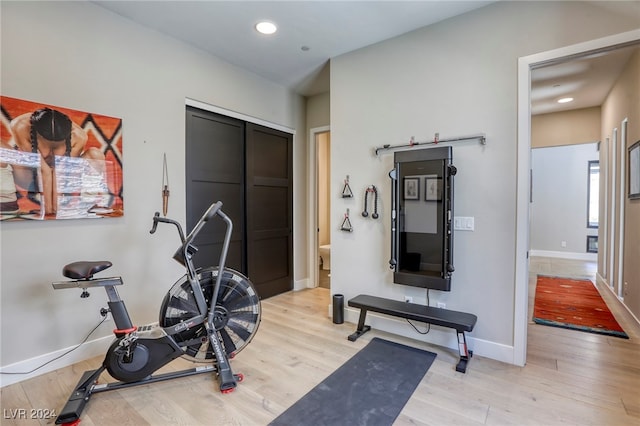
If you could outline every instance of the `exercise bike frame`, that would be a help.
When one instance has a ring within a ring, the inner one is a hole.
[[[155,233],[159,222],[171,224],[176,226],[182,244],[173,257],[186,268],[186,276],[192,288],[194,297],[200,314],[169,327],[155,327],[162,330],[161,335],[146,339],[147,342],[161,341],[155,346],[169,346],[167,353],[153,354],[152,350],[150,356],[157,356],[153,363],[157,365],[152,372],[186,353],[171,336],[204,323],[215,359],[213,365],[200,366],[176,372],[154,375],[150,374],[142,380],[130,381],[121,381],[98,385],[97,379],[105,369],[109,369],[108,360],[110,350],[99,368],[84,373],[56,420],[55,424],[76,425],[80,420],[80,415],[93,393],[102,392],[198,374],[216,372],[221,393],[232,392],[243,378],[242,374],[234,374],[230,366],[229,361],[216,332],[215,311],[233,228],[232,220],[221,210],[223,204],[219,201],[210,206],[186,237],[178,221],[161,217],[157,211],[153,219],[151,234]],[[134,351],[138,334],[149,330],[150,326],[138,327],[133,326],[124,302],[119,296],[115,286],[124,284],[121,277],[93,278],[93,274],[111,266],[111,262],[77,262],[66,267],[78,266],[83,272],[77,272],[84,277],[79,279],[52,283],[54,289],[82,288],[82,297],[88,297],[87,289],[91,287],[103,287],[107,293],[109,310],[112,314],[116,328],[114,332],[116,339],[112,345],[124,346],[126,351]],[[224,220],[227,227],[218,266],[218,272],[210,302],[208,307],[198,276],[198,270],[194,267],[192,257],[198,250],[192,244],[195,238],[208,221],[217,215]],[[101,264],[97,269],[88,264]]]

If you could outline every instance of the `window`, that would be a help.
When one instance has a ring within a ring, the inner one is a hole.
[[[598,228],[599,218],[599,161],[588,161],[588,187],[587,194],[588,198],[587,205],[588,209],[587,214],[587,228]]]

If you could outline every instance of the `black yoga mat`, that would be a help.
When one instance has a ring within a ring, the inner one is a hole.
[[[437,354],[377,338],[373,338],[370,343],[273,421],[270,426],[296,426],[307,425],[311,426],[366,425],[391,425],[399,414],[435,359]]]

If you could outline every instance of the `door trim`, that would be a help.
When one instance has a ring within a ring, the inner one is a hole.
[[[610,142],[610,147],[611,159],[609,163],[611,167],[610,174],[611,179],[610,186],[610,191],[611,195],[610,202],[609,240],[605,243],[610,247],[609,254],[607,261],[609,265],[609,271],[608,284],[615,293],[615,259],[616,249],[615,245],[616,231],[615,233],[616,222],[617,198],[616,200],[617,188],[616,184],[617,178],[617,163],[618,135],[618,131],[617,127],[612,130]]]
[[[624,264],[623,264],[625,252],[624,251],[625,219],[625,205],[627,189],[626,188],[626,166],[628,118],[624,118],[621,123],[619,144],[620,152],[620,167],[619,176],[620,180],[619,213],[619,228],[618,237],[619,241],[618,254],[618,264],[617,295],[620,300],[624,300]]]
[[[199,101],[186,97],[185,100],[185,105],[190,106],[207,111],[230,117],[277,130],[294,135],[296,134],[295,129],[255,117],[221,107]]]

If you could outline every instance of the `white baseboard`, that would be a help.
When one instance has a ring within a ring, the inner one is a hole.
[[[623,299],[616,295],[613,289],[609,284],[609,282],[598,273],[596,275],[596,282],[602,283],[602,287],[607,289],[609,293],[610,293],[617,299],[620,304],[640,326],[640,319],[632,312]]]
[[[532,249],[528,252],[531,257],[535,256],[568,259],[576,260],[591,261],[597,261],[597,253],[584,253],[568,252],[556,251],[536,250]]]
[[[403,319],[381,315],[376,313],[367,312],[367,319],[366,323],[375,329],[422,341],[451,349],[458,353],[458,348],[457,333],[453,329],[435,326],[431,326],[431,329],[428,335],[420,335]],[[467,335],[467,346],[474,354],[511,364],[515,364],[514,348],[511,346],[480,339]],[[360,310],[353,308],[345,308],[345,321],[354,323],[354,332],[360,315]]]
[[[27,374],[0,374],[0,387],[11,385],[61,368],[69,366],[76,363],[105,353],[114,338],[113,336],[107,336],[87,342],[71,352],[35,371]],[[74,346],[67,348],[4,366],[0,368],[1,373],[22,372],[27,372],[71,350]]]
[[[294,280],[294,284],[293,291],[297,291],[302,290],[308,288],[310,281],[308,278],[304,278],[306,279],[298,280]]]

